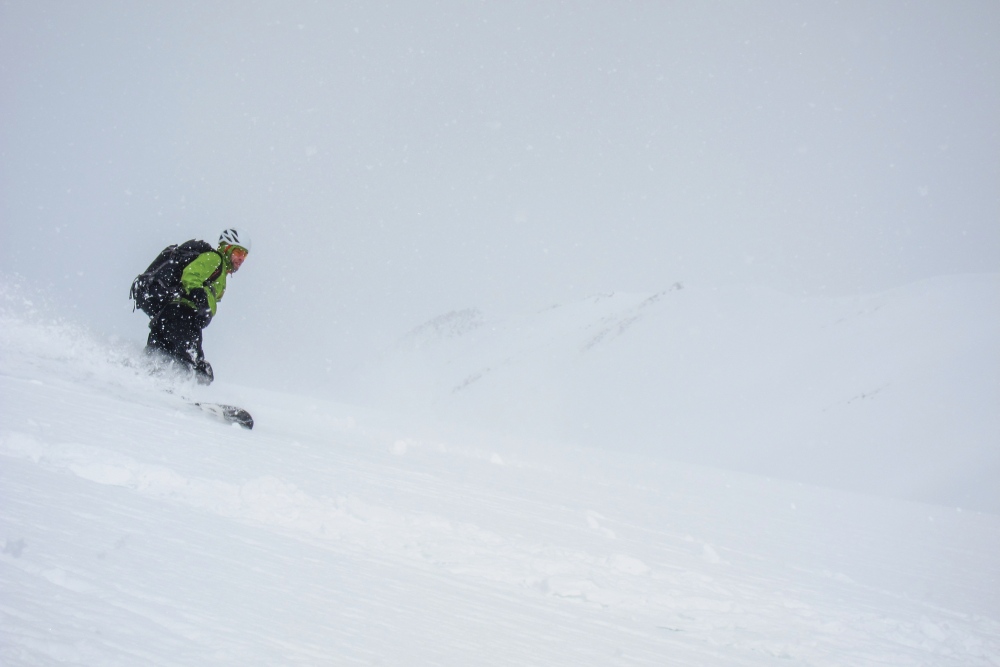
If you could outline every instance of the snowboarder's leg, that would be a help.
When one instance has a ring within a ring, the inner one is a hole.
[[[214,372],[210,364],[206,360],[202,359],[194,366],[195,377],[199,384],[208,385],[214,380]]]
[[[202,330],[194,312],[189,308],[181,304],[170,304],[151,320],[149,325],[150,331],[147,341],[146,351],[150,356],[159,357],[192,372],[199,383],[208,385],[214,378],[212,368],[204,358],[202,346]]]

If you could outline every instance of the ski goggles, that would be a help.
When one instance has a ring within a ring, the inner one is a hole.
[[[249,253],[246,249],[239,246],[234,246],[230,255],[234,271],[238,270]]]

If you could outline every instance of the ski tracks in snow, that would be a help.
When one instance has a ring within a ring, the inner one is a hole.
[[[329,416],[337,407],[282,415],[298,425],[294,436],[276,426],[243,433],[158,404],[129,405],[117,396],[1,376],[6,417],[0,432],[4,502],[0,515],[4,664],[327,664],[536,664],[845,665],[1000,665],[1000,627],[995,616],[913,595],[914,588],[880,579],[879,568],[900,570],[910,579],[936,579],[928,567],[948,568],[961,551],[964,571],[996,589],[996,567],[989,564],[998,542],[997,518],[936,512],[951,532],[915,522],[924,509],[911,505],[865,517],[866,502],[798,487],[771,489],[760,480],[678,467],[657,475],[626,462],[587,466],[555,454],[544,461],[515,451],[401,435],[382,423],[373,428]],[[73,416],[67,423],[45,416],[53,403]],[[908,520],[906,535],[886,535],[887,526]],[[125,405],[130,419],[117,418]]]
[[[865,590],[845,576],[827,572],[792,575],[766,567],[757,571],[732,566],[738,556],[687,535],[660,534],[653,539],[594,510],[548,504],[545,498],[526,499],[525,486],[516,485],[508,495],[481,485],[453,485],[425,474],[383,470],[364,465],[340,476],[361,482],[318,496],[277,475],[263,475],[237,481],[187,475],[161,463],[144,462],[113,450],[79,444],[49,444],[25,434],[7,432],[0,442],[1,455],[96,485],[117,488],[155,502],[176,505],[277,533],[335,553],[353,552],[357,558],[404,564],[531,603],[547,600],[570,615],[590,616],[619,627],[610,636],[626,631],[642,635],[646,654],[708,651],[731,659],[739,656],[756,665],[753,656],[799,660],[809,664],[904,664],[933,655],[936,664],[1000,664],[997,649],[1000,629],[993,620],[928,608],[878,591]],[[84,597],[98,589],[67,566],[24,571]],[[386,484],[405,504],[385,504],[364,499],[364,486]],[[5,563],[27,563],[12,555],[18,547],[8,545]],[[482,464],[482,470],[502,475],[509,472]],[[167,618],[156,618],[157,625],[173,627]],[[495,527],[477,525],[475,516]],[[183,622],[173,629],[184,637]],[[436,511],[420,511],[421,505],[431,505]]]

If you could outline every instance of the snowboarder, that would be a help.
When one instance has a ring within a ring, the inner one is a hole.
[[[210,384],[214,378],[212,367],[206,360],[202,347],[203,336],[202,331],[211,321],[226,290],[227,276],[238,270],[250,251],[251,241],[245,232],[231,227],[220,234],[217,250],[205,241],[191,241],[167,248],[133,284],[131,295],[139,307],[151,317],[146,348],[147,355],[190,370],[200,384]]]

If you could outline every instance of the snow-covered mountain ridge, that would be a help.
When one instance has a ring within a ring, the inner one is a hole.
[[[366,371],[368,395],[373,403],[518,434],[700,463],[866,492],[1000,512],[1000,448],[1000,275],[941,277],[880,294],[848,298],[795,298],[765,289],[695,290],[677,284],[657,294],[609,294],[519,317],[493,318],[475,308],[444,315],[411,332]]]
[[[136,345],[101,343],[79,328],[0,309],[0,665],[547,665],[887,665],[1000,666],[1000,565],[1000,516],[893,501],[615,452],[458,429],[437,430],[407,418],[320,400],[218,382],[210,388],[180,386],[170,395],[140,371]],[[258,420],[253,432],[223,425],[188,407],[177,393],[246,405]]]

